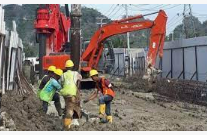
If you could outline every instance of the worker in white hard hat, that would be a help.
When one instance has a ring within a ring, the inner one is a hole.
[[[86,103],[93,99],[98,96],[97,95],[99,92],[99,105],[100,103],[99,110],[99,117],[101,121],[101,122],[105,123],[106,122],[112,123],[111,108],[111,103],[115,95],[115,93],[113,89],[112,85],[109,80],[98,76],[98,71],[94,69],[92,69],[89,74],[93,81],[96,82],[96,86],[97,90],[92,94],[87,99],[82,102]]]
[[[56,69],[56,67],[54,66],[50,66],[48,69],[47,73],[48,74],[43,77],[41,82],[39,86],[38,95],[39,98],[43,101],[42,106],[43,106],[43,110],[46,114],[47,113],[48,107],[50,101],[54,101],[54,104],[59,116],[62,116],[63,112],[61,107],[60,98],[59,94],[55,91],[61,89],[61,86],[59,82],[58,81],[60,77],[61,76],[63,71],[60,69]],[[50,97],[49,98],[47,94],[49,94]],[[45,93],[47,92],[45,91],[51,91],[49,92]]]
[[[79,119],[81,117],[81,113],[80,98],[80,91],[79,86],[80,88],[80,82],[82,78],[82,77],[77,71],[73,71],[74,64],[72,60],[67,60],[65,64],[65,66],[66,72],[64,72],[61,79],[63,88],[61,89],[60,94],[64,97],[65,103],[65,113],[63,125],[64,125],[64,130],[68,130],[71,128],[72,124],[75,125],[79,125],[78,121],[76,120]]]

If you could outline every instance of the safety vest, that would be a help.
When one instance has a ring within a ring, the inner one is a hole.
[[[63,74],[63,80],[64,78],[63,85],[63,89],[60,90],[60,94],[63,96],[76,96],[77,92],[76,80],[73,79],[75,79],[74,75],[75,77],[75,73],[72,73],[74,72],[69,70]]]
[[[40,98],[40,92],[43,90],[39,88],[38,87],[37,93],[37,97]],[[42,79],[38,81],[38,85],[40,86],[42,81],[47,75],[44,75]],[[45,87],[45,86],[44,85],[44,87]]]
[[[102,92],[103,95],[109,95],[113,97],[115,96],[115,92],[110,88],[105,85],[105,78],[102,78],[101,81],[102,90],[99,86],[100,85],[96,85],[97,89]]]
[[[42,90],[39,90],[41,91],[37,94],[39,94],[39,98],[43,101],[49,102],[52,101],[53,97],[55,93],[55,89],[49,89],[50,85],[49,87],[51,80],[51,78],[46,84]]]

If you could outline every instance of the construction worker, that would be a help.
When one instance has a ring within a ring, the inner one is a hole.
[[[65,109],[64,126],[64,130],[68,130],[71,128],[71,124],[74,122],[73,117],[80,118],[81,116],[80,98],[80,92],[79,88],[80,86],[80,82],[82,78],[82,76],[76,71],[72,71],[74,66],[74,65],[73,61],[69,60],[67,60],[65,64],[66,72],[62,75],[62,79],[61,79],[63,87],[63,88],[60,92],[60,94],[64,97],[65,103]],[[78,121],[77,123],[79,124]]]
[[[95,83],[96,81],[96,86],[97,90],[92,94],[89,96],[90,97],[82,102],[86,103],[89,102],[89,101],[94,99],[97,95],[97,94],[101,95],[99,97],[99,105],[100,103],[99,112],[100,116],[99,114],[100,121],[104,123],[104,122],[108,122],[112,123],[111,108],[111,102],[113,99],[115,95],[115,93],[112,87],[112,85],[108,79],[102,78],[98,76],[98,74],[97,70],[93,69],[90,72],[90,76]]]
[[[47,69],[47,74],[45,74],[40,83],[39,88],[40,90],[43,89],[46,84],[50,79],[53,75],[55,70],[56,70],[56,67],[54,66],[49,66],[48,71]]]
[[[50,66],[48,69],[48,74],[44,76],[40,84],[38,94],[39,98],[43,101],[43,110],[46,114],[47,112],[49,103],[51,100],[54,101],[54,104],[59,116],[62,116],[63,112],[61,107],[60,98],[59,94],[56,91],[60,90],[62,88],[59,82],[58,81],[63,73],[64,72],[60,69],[56,69],[56,67],[54,66]]]

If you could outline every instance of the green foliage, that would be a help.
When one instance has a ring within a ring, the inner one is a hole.
[[[17,27],[17,31],[19,35],[19,36],[23,41],[24,47],[24,51],[27,57],[28,56],[36,56],[38,51],[36,46],[32,46],[32,44],[35,44],[35,38],[34,21],[36,13],[36,9],[38,8],[38,4],[24,4],[20,5],[12,4],[8,4],[10,5],[6,5],[3,7],[5,10],[5,14],[6,28],[7,30],[11,30],[12,28],[12,22],[13,20],[16,21]]]
[[[35,46],[32,46],[24,44],[24,47],[25,57],[29,57],[38,56],[39,49],[38,46],[34,45]]]
[[[184,19],[185,27],[186,31],[184,31],[185,35],[186,38],[190,38],[202,36],[206,36],[207,34],[207,21],[206,21],[202,23],[199,21],[197,17],[192,16],[192,19],[191,17],[187,17]],[[181,25],[176,26],[173,32],[174,40],[181,38],[182,38],[183,30],[183,24],[179,24]],[[170,33],[169,37],[166,38],[166,40],[172,40],[172,34]],[[195,31],[194,29],[195,27]]]
[[[99,20],[96,19],[99,17],[107,18],[107,19],[102,21],[107,22],[111,21],[106,17],[96,10],[91,8],[83,7],[82,6],[81,12],[82,10],[81,25],[82,31],[82,35],[83,39],[87,40],[91,40],[90,39],[98,28],[100,27],[96,25],[97,21],[99,22]]]

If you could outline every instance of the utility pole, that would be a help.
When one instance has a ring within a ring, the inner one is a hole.
[[[196,37],[195,25],[194,22],[192,14],[192,11],[191,4],[184,4],[183,17],[183,21],[182,34],[182,38],[188,38],[188,33],[186,24],[186,20],[187,22],[186,18],[190,18],[191,20],[192,25],[194,34],[194,37]],[[189,13],[188,11],[189,9]]]
[[[71,31],[70,29],[71,33],[71,40],[70,42],[72,46],[71,49],[71,59],[74,63],[74,69],[72,70],[77,71],[78,71],[80,66],[80,62],[81,40],[81,15],[82,17],[81,10],[81,4],[72,4],[71,7]]]
[[[100,28],[101,27],[105,24],[107,23],[103,23],[103,20],[108,19],[104,17],[97,17],[98,20],[100,20],[100,22],[97,22],[97,26],[98,24]]]
[[[130,35],[128,31],[127,34],[127,43],[128,53],[129,55],[130,47],[130,41],[129,37]],[[129,5],[125,4],[126,18],[128,18],[128,6]]]
[[[129,77],[131,73],[131,60],[130,47],[130,38],[129,40],[130,35],[128,31],[127,33],[127,63],[128,71],[127,69],[128,75]],[[128,18],[128,6],[129,5],[125,4],[125,8],[126,16],[125,18]]]

